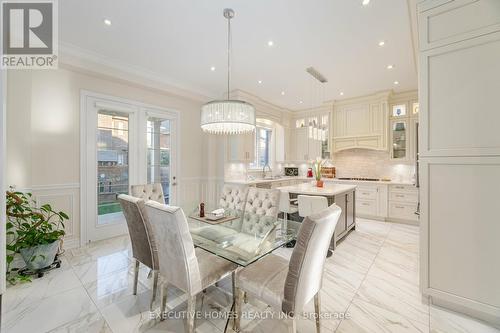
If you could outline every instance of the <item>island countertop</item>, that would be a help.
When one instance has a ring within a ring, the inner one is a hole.
[[[277,189],[283,192],[287,192],[297,194],[307,195],[311,195],[328,196],[329,197],[351,192],[355,190],[357,186],[353,185],[333,184],[334,183],[325,182],[323,187],[318,187],[311,183],[306,183],[287,186],[279,187]]]

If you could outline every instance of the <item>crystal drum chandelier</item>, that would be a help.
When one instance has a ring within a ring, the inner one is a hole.
[[[223,15],[228,21],[228,47],[227,52],[228,56],[227,69],[227,99],[211,101],[203,105],[201,109],[201,127],[203,131],[215,134],[238,134],[251,132],[255,130],[255,108],[250,104],[246,102],[238,100],[232,100],[229,98],[230,88],[230,80],[231,68],[230,64],[231,46],[231,20],[234,16],[234,11],[231,9],[224,9]]]

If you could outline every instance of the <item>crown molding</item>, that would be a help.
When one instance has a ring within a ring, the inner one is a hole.
[[[59,63],[68,68],[98,76],[117,79],[164,92],[173,95],[204,103],[216,97],[212,94],[197,87],[186,86],[176,83],[149,70],[112,59],[67,43],[59,43]]]

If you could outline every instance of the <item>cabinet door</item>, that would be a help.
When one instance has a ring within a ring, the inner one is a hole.
[[[255,159],[255,133],[252,133],[248,134],[242,135],[244,138],[244,149],[246,157],[246,161],[249,162],[253,162]]]
[[[351,192],[346,195],[346,226],[349,227],[355,222],[355,192]]]
[[[254,150],[255,142],[255,137],[253,133],[249,134],[244,134],[232,135],[228,136],[227,141],[227,149],[228,161],[233,162],[246,162],[253,161],[255,153]]]
[[[408,146],[408,120],[391,120],[391,158],[393,159],[404,160],[408,159],[408,155],[409,151]]]
[[[417,127],[419,123],[419,119],[417,118],[412,118],[410,119],[409,136],[410,140],[409,145],[410,150],[409,153],[409,159],[413,161],[417,159],[418,136]]]
[[[337,237],[347,229],[346,222],[346,196],[344,193],[343,195],[339,195],[335,196],[335,204],[341,208],[342,210],[341,216],[340,216],[335,229],[335,237]]]
[[[314,160],[318,157],[321,157],[320,149],[321,147],[321,143],[320,141],[313,138],[308,138],[308,160]]]
[[[243,150],[244,143],[244,139],[243,141],[242,135],[231,135],[227,137],[227,158],[229,162],[245,162],[246,160],[246,153],[244,148]]]
[[[275,136],[275,158],[276,162],[284,162],[285,160],[285,150],[286,152],[285,143],[285,132],[284,127],[278,124],[275,127],[274,138]]]
[[[298,128],[294,130],[295,142],[295,155],[294,159],[297,161],[304,161],[309,159],[309,147],[308,134],[307,127],[301,127],[303,128]]]

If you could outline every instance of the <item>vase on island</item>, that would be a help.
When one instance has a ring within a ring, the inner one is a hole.
[[[321,180],[316,180],[316,186],[320,188],[322,188],[324,184],[325,183]]]

